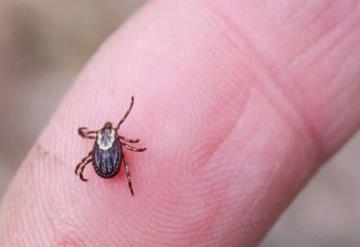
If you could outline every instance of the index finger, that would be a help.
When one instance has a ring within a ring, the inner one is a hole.
[[[296,105],[290,100],[299,94],[278,83],[255,47],[256,41],[247,39],[262,34],[258,29],[253,33],[227,18],[236,15],[230,8],[222,15],[224,8],[204,2],[150,2],[138,14],[107,41],[84,70],[62,103],[48,126],[24,162],[5,198],[1,214],[2,221],[0,237],[5,243],[56,244],[84,245],[88,243],[107,245],[163,246],[174,245],[251,245],[258,241],[308,178],[312,175],[322,160],[330,155],[359,125],[359,109],[345,111],[342,118],[336,118],[334,111],[343,105],[354,106],[359,103],[359,88],[350,75],[359,70],[359,62],[347,73],[339,73],[339,78],[328,88],[325,79],[310,85],[315,77],[327,78],[327,71],[323,70],[303,75],[305,82],[292,81],[310,100]],[[120,130],[121,134],[140,139],[149,150],[142,154],[126,153],[134,183],[135,197],[130,197],[123,169],[116,178],[108,180],[100,179],[88,165],[85,173],[90,182],[84,184],[72,174],[76,164],[92,148],[92,143],[82,140],[76,133],[77,127],[85,125],[91,129],[98,129],[107,121],[117,122],[126,111],[131,95],[135,95],[134,109]],[[318,103],[330,102],[339,90],[346,95],[344,101],[337,100],[329,110]],[[249,3],[248,10],[257,18],[268,18],[267,9],[262,9],[262,13]],[[312,97],[316,89],[326,88],[321,98]],[[291,67],[291,73],[298,73],[301,77],[302,68]],[[344,48],[335,51],[336,56],[343,57]],[[312,67],[322,68],[322,59]],[[331,122],[316,122],[316,116]],[[274,58],[281,57],[274,48]],[[338,125],[342,127],[340,131],[334,131]],[[337,69],[337,64],[332,64],[333,71]]]

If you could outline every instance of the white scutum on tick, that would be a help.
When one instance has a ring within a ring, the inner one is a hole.
[[[100,131],[98,132],[97,141],[98,147],[102,150],[107,150],[112,147],[113,144],[115,140],[115,130],[113,129],[106,129],[102,131]]]

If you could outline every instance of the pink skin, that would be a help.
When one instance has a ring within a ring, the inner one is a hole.
[[[274,222],[323,161],[329,157],[360,127],[360,1],[258,1],[250,0],[180,1],[154,1],[147,4],[124,26],[107,41],[84,70],[26,159],[13,181],[3,202],[0,215],[0,242],[5,246],[84,246],[88,244],[103,246],[253,246],[258,243]],[[109,180],[98,178],[90,165],[84,170],[89,182],[83,183],[72,173],[76,163],[91,149],[92,141],[82,139],[76,133],[77,127],[86,125],[91,129],[99,129],[108,119],[114,123],[122,117],[130,102],[131,94],[136,96],[133,110],[119,131],[124,136],[141,139],[140,144],[149,148],[145,153],[125,152],[130,166],[135,196],[130,196],[123,167],[119,175]]]

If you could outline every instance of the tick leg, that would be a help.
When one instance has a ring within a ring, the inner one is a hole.
[[[126,160],[125,156],[124,155],[123,159],[125,170],[128,182],[128,186],[130,190],[132,196],[134,196],[134,194],[131,180],[130,171],[127,163]]]
[[[134,96],[131,97],[131,102],[129,107],[127,111],[123,117],[119,122],[117,125],[118,126],[114,129],[118,130],[119,129],[121,124],[125,121],[131,111],[132,108],[134,104]]]
[[[78,175],[78,171],[81,165],[85,163],[90,159],[91,162],[91,158],[92,152],[93,151],[89,152],[87,156],[82,159],[79,164],[78,163],[75,169],[75,174]]]
[[[87,130],[89,129],[85,127],[81,127],[79,128],[78,129],[78,133],[81,137],[89,139],[96,139],[96,135],[97,131]]]
[[[119,136],[120,139],[126,142],[133,143],[137,143],[141,140],[139,139],[129,139],[125,137],[121,136]]]
[[[89,159],[85,162],[83,166],[81,166],[79,174],[80,179],[85,182],[89,180],[83,177],[83,172],[85,168],[87,165],[88,164],[91,162],[91,158]]]
[[[142,152],[144,151],[148,149],[146,148],[136,148],[125,143],[122,143],[122,146],[127,149],[134,152]]]

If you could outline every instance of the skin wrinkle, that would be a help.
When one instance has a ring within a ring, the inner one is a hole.
[[[198,162],[198,165],[191,165],[192,169],[191,170],[191,174],[196,174],[197,171],[206,164],[207,164],[214,154],[225,140],[226,140],[233,129],[237,124],[240,118],[242,113],[248,102],[251,92],[251,88],[250,88],[243,97],[242,102],[243,100],[242,105],[240,109],[236,113],[236,119],[232,123],[228,125],[226,130],[224,132],[223,136],[214,143],[214,147],[207,151],[208,156],[202,163]],[[228,94],[227,100],[232,101],[233,101],[231,97],[230,98]]]
[[[304,83],[298,79],[300,75],[295,78],[290,76],[293,71],[279,71],[275,70],[274,74],[281,79],[277,81],[282,83],[281,87],[283,90],[285,95],[299,95],[302,93],[305,97],[308,94],[309,90],[305,91],[301,91]],[[319,155],[321,160],[325,160],[325,158],[331,151],[331,149],[327,148],[326,142],[320,140],[320,138],[314,137],[314,139],[319,139],[320,142],[316,146],[320,147],[323,146],[323,151],[318,151],[324,155]],[[303,108],[303,112],[309,112],[308,108],[309,104],[308,103],[307,107],[303,100],[297,99],[297,97],[292,97],[294,98],[288,97],[295,102],[296,108]],[[314,132],[322,131],[322,128],[320,128],[314,119],[309,119],[309,117],[313,118],[311,115],[304,121],[309,123],[312,122],[316,124],[311,127],[317,130]],[[290,85],[295,85],[299,85],[297,91],[299,91],[298,93],[294,94],[294,92],[290,91]],[[264,59],[265,62],[270,71],[273,70],[274,66],[268,63],[268,59]],[[260,39],[258,37],[254,36],[252,37],[256,37],[255,41]],[[274,65],[278,62],[274,61]],[[287,81],[293,82],[289,84]],[[316,98],[315,96],[311,98]],[[356,14],[356,10],[355,12],[354,14]],[[228,14],[225,18],[227,18]],[[299,71],[299,67],[298,69],[297,71]],[[305,113],[305,115],[309,115],[307,114]],[[319,83],[316,84],[319,85]],[[220,9],[222,8],[217,8]],[[327,113],[322,113],[325,114]],[[304,106],[305,105],[305,109]]]
[[[324,146],[319,135],[316,130],[307,117],[305,110],[301,108],[299,104],[289,96],[287,94],[281,86],[285,82],[281,82],[281,78],[272,70],[272,66],[268,65],[265,60],[260,54],[256,48],[256,47],[252,45],[253,41],[249,40],[249,38],[245,34],[241,32],[240,27],[230,18],[232,17],[226,15],[218,8],[209,4],[209,10],[213,12],[217,16],[214,18],[220,18],[222,22],[226,23],[227,30],[231,30],[231,33],[235,35],[238,39],[236,40],[242,40],[246,45],[246,46],[257,59],[261,67],[263,72],[270,77],[273,86],[275,86],[277,91],[286,101],[298,116],[301,120],[300,121],[306,131],[306,134],[310,140],[314,143],[313,146],[317,151],[319,159],[324,161],[325,154],[321,147]],[[236,49],[237,46],[237,42],[232,40],[229,35],[227,40],[233,44]],[[262,83],[258,81],[257,86],[262,87]],[[279,114],[283,115],[283,114],[278,107]],[[284,116],[284,120],[289,124],[290,124],[285,117]],[[263,90],[266,91],[266,85]],[[275,101],[271,100],[269,101],[273,103]],[[265,92],[263,96],[266,96]]]
[[[293,21],[298,17],[300,13],[302,13],[307,6],[309,2],[309,1],[313,1],[311,0],[301,0],[296,2],[299,3],[295,6],[293,6],[293,11],[289,12],[288,15],[284,16],[286,17],[282,19],[283,22],[292,21]]]
[[[338,72],[334,78],[331,80],[334,82],[339,81],[340,79],[341,74],[348,72],[345,70],[348,69],[347,62],[352,58],[351,54],[352,55],[356,54],[356,52],[360,53],[360,42],[359,45],[356,46],[352,52],[349,52],[346,56],[338,70]],[[350,83],[346,86],[345,86],[341,92],[341,94],[347,93],[346,92],[346,91],[351,92],[357,92],[359,88],[360,84],[352,83],[351,85]],[[352,79],[355,81],[357,80],[355,79],[360,77],[360,70],[358,70],[357,74],[354,75]],[[349,89],[353,87],[356,89],[352,90],[351,90]]]
[[[315,49],[319,49],[319,48],[327,37],[331,35],[334,35],[334,30],[338,30],[341,25],[345,22],[348,17],[347,18],[341,18],[337,21],[332,24],[329,28],[322,28],[320,32],[315,36],[311,42],[311,44],[307,46],[302,49],[296,54],[293,57],[289,62],[287,67],[290,68],[294,66],[297,66],[303,59],[307,57],[314,52]],[[305,70],[309,68],[311,66],[307,66],[307,68],[303,68],[303,70]],[[314,62],[310,63],[307,63],[313,65],[316,63]],[[345,16],[349,13],[347,11],[344,16],[347,17]],[[343,34],[338,36],[343,37]],[[352,8],[350,11],[354,12]],[[323,54],[327,54],[324,51]],[[354,8],[358,8],[358,6]],[[319,18],[318,22],[320,22]],[[319,17],[320,18],[320,14]]]
[[[349,68],[346,66],[348,61],[349,60],[351,59],[353,54],[356,53],[356,50],[360,51],[360,42],[359,45],[352,50],[349,50],[342,60],[337,72],[330,80],[331,85],[332,84],[336,84],[336,82],[340,80],[340,77],[343,71],[344,71],[348,72],[345,70]],[[352,90],[349,90],[350,87],[355,87],[356,89],[356,85],[355,83],[351,84],[349,83],[348,85],[344,87],[341,91],[336,94],[334,94],[335,97],[339,97],[344,93],[352,91],[354,91]],[[360,73],[360,69],[358,73],[359,75]],[[356,78],[356,77],[357,76],[353,77]],[[358,90],[354,90],[356,91]]]
[[[338,1],[334,0],[327,0],[323,6],[323,7],[316,11],[317,13],[318,14],[314,14],[313,18],[310,19],[308,25],[309,26],[313,26],[315,24],[319,22],[321,22],[322,14],[326,13],[326,11],[331,9],[335,4]]]
[[[349,76],[354,75],[354,69],[359,70],[356,67],[356,63],[353,63],[351,66],[347,65],[348,74],[339,72],[339,66],[337,66],[337,81],[332,81],[331,85],[327,84],[325,90],[323,89],[318,93],[322,93],[323,98],[319,98],[313,105],[319,109],[324,108],[323,113],[323,118],[321,119],[317,116],[312,115],[313,121],[317,122],[318,126],[327,126],[329,132],[333,127],[332,119],[332,111],[330,109],[336,105],[332,98],[339,93],[335,89],[341,86],[339,91],[343,91],[346,86],[352,84],[356,84],[356,81],[349,78]],[[333,59],[330,61],[344,60],[344,55],[346,56],[349,49],[354,55],[354,47],[351,46],[358,43],[353,39],[360,36],[355,35],[359,32],[355,32],[351,35],[351,39],[347,38],[345,43],[340,47],[335,50],[332,55]],[[325,139],[329,136],[331,136],[331,133],[324,133]],[[314,99],[314,94],[313,97],[305,99],[307,102]],[[356,129],[358,125],[354,124],[350,129]],[[334,147],[330,147],[330,152],[334,151]],[[321,74],[321,72],[313,71],[312,74],[316,73]],[[337,54],[341,54],[342,57],[339,59]],[[308,85],[303,85],[305,91]],[[298,71],[295,67],[292,71]],[[338,110],[341,110],[338,104],[337,106]],[[348,131],[348,135],[350,135],[351,131]],[[354,113],[352,114],[355,116],[358,114]],[[353,103],[352,105],[354,106],[357,104]],[[346,60],[341,62],[343,64]],[[314,90],[318,90],[315,87]],[[348,99],[352,99],[349,96]],[[344,132],[341,129],[340,132]]]
[[[52,152],[51,149],[50,149],[39,140],[37,141],[36,142],[34,148],[37,155],[35,156],[39,157],[40,160],[45,158],[51,161],[48,163],[54,163],[58,165],[62,165],[63,166],[67,164],[64,161],[57,157],[56,153]],[[36,164],[30,163],[28,165],[33,167],[30,169],[35,169]]]
[[[355,22],[351,25],[344,32],[342,29],[342,34],[340,35],[339,33],[338,37],[333,40],[332,44],[328,46],[320,52],[318,52],[318,55],[309,62],[307,64],[304,68],[305,71],[308,70],[317,64],[319,64],[319,61],[325,58],[330,54],[332,50],[338,47],[341,43],[347,41],[345,40],[349,38],[349,34],[352,33],[352,32],[354,28],[359,26],[359,24]],[[333,32],[338,30],[339,28],[336,29],[336,26],[340,26],[346,19],[347,18],[344,18],[332,28]],[[318,40],[319,44],[321,40],[327,38],[326,34],[325,36],[319,36],[322,37]],[[357,9],[356,9],[352,11],[356,13]],[[314,50],[315,49],[319,47],[314,46]],[[308,55],[305,52],[304,56]],[[332,33],[328,33],[329,36]]]

